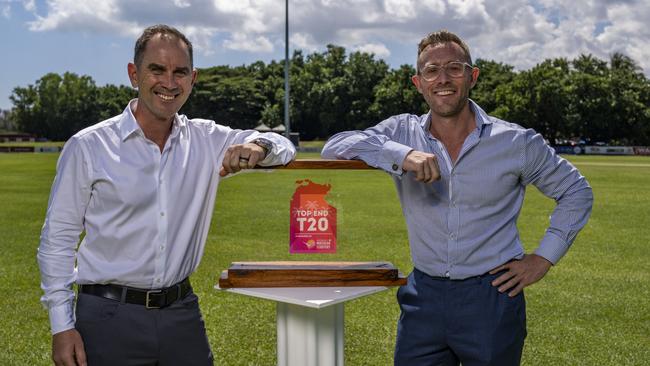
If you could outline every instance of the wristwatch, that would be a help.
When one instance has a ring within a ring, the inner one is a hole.
[[[256,139],[250,142],[261,147],[264,151],[264,158],[266,158],[269,152],[271,152],[273,148],[273,143],[270,141],[265,139],[259,138]]]

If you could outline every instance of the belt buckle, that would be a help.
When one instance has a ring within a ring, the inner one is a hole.
[[[146,296],[145,307],[147,309],[158,309],[161,307],[159,306],[150,306],[150,295],[153,294],[158,294],[162,293],[162,290],[150,290],[146,292]]]

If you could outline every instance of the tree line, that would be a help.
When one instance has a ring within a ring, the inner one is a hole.
[[[528,70],[515,71],[513,66],[480,58],[474,63],[482,70],[478,81],[470,96],[491,115],[537,130],[553,144],[569,138],[580,138],[626,145],[650,145],[650,83],[638,65],[626,55],[616,53],[607,61],[588,55],[581,55],[572,61],[564,58],[548,59]],[[416,70],[408,64],[392,70],[385,61],[365,52],[347,52],[342,46],[328,45],[326,50],[305,55],[299,50],[293,53],[290,64],[290,107],[291,131],[300,133],[301,139],[323,139],[339,131],[369,127],[392,115],[403,113],[424,114],[428,108],[409,80]],[[67,72],[62,75],[51,73],[44,76],[31,85],[15,88],[10,98],[13,105],[8,117],[19,130],[53,140],[65,140],[80,129],[120,113],[137,92],[130,87],[113,85],[97,86],[91,77]],[[261,122],[273,127],[283,123],[284,109],[284,61],[259,61],[249,65],[235,66],[218,66],[201,69],[192,94],[180,113],[193,117],[207,118],[235,128],[253,128]]]

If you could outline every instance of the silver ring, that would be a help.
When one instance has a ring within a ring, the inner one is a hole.
[[[249,158],[241,157],[240,156],[239,160],[242,161],[248,162],[249,160]]]

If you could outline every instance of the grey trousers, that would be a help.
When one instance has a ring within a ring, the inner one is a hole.
[[[123,303],[88,294],[79,294],[76,307],[76,327],[83,339],[89,366],[118,365],[155,365],[159,366],[192,365],[213,365],[213,358],[208,341],[204,323],[200,312],[197,295],[190,293],[184,298],[162,309],[147,309],[143,306]]]

